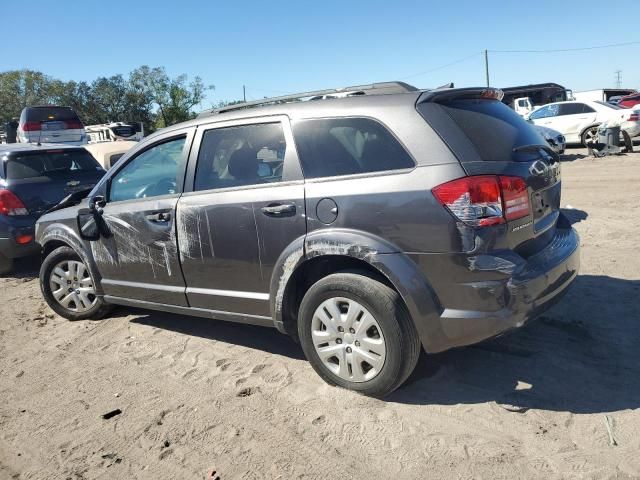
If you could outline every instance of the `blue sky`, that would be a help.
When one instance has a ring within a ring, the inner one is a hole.
[[[453,80],[457,86],[484,85],[483,49],[498,50],[559,49],[640,41],[637,0],[621,0],[612,5],[598,1],[456,1],[452,2],[336,1],[308,2],[304,1],[230,2],[185,0],[161,2],[144,0],[95,2],[31,0],[27,8],[19,1],[2,1],[3,53],[0,57],[0,70],[32,68],[62,79],[88,80],[120,73],[125,74],[139,65],[164,66],[171,75],[185,73],[192,77],[198,75],[207,83],[215,85],[203,107],[213,102],[241,98],[243,83],[250,99],[308,90],[388,80],[401,79],[420,87],[435,87]],[[491,84],[499,87],[551,81],[558,82],[575,91],[615,86],[615,70],[622,70],[623,86],[640,89],[640,44],[585,52],[512,54],[490,53]],[[460,63],[418,75],[464,58]]]

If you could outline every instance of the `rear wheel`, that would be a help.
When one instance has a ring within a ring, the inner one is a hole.
[[[598,137],[598,126],[593,126],[584,131],[581,136],[581,139],[583,146],[587,147],[591,144],[597,143]]]
[[[400,296],[392,289],[370,277],[351,273],[339,273],[325,277],[311,287],[302,300],[298,322],[298,333],[304,353],[314,369],[326,382],[373,396],[382,397],[392,392],[406,380],[416,366],[420,352],[420,344],[416,330]]]
[[[93,319],[101,318],[108,313],[110,307],[102,298],[97,296],[95,292],[94,281],[88,268],[74,250],[69,247],[60,247],[48,255],[42,265],[40,272],[40,284],[43,295],[48,304],[56,313],[70,320]]]

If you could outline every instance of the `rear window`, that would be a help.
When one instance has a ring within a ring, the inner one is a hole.
[[[429,123],[455,151],[455,145],[460,145],[459,138],[460,133],[464,134],[473,145],[482,159],[489,161],[507,161],[524,159],[522,153],[514,154],[514,149],[520,146],[533,144],[546,145],[546,143],[536,130],[513,110],[501,102],[495,100],[479,99],[462,99],[437,104],[443,112],[455,123],[438,121]],[[423,103],[418,105],[418,110],[429,122],[429,115],[435,114],[432,103]],[[465,156],[459,159],[465,162]]]
[[[403,169],[414,167],[415,163],[398,141],[385,127],[376,121],[366,118],[333,118],[331,119],[316,119],[296,121],[293,125],[294,136],[305,177],[312,178],[335,176]]]
[[[76,171],[94,171],[102,169],[93,157],[85,150],[53,150],[39,152],[27,153],[11,156],[7,161],[5,168],[7,179],[21,179],[55,175],[64,175]]]
[[[31,122],[63,121],[80,121],[74,110],[68,107],[37,107],[33,108],[28,108],[26,112],[26,116],[25,120]]]

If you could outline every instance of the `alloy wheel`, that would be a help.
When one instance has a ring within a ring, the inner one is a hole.
[[[52,269],[49,280],[49,285],[53,296],[58,303],[67,310],[78,313],[87,311],[94,306],[97,300],[92,279],[87,268],[82,262],[73,260],[64,260],[59,263]]]
[[[383,368],[386,354],[386,345],[380,326],[374,316],[361,304],[351,299],[340,297],[334,297],[326,300],[319,305],[314,313],[311,326],[312,341],[316,352],[325,367],[343,380],[354,382],[366,382],[377,376]]]

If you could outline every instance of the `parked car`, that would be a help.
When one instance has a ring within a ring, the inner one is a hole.
[[[144,128],[142,123],[111,122],[107,124],[90,125],[85,127],[90,143],[96,142],[115,141],[127,140],[132,141],[140,141],[144,136]]]
[[[543,136],[551,148],[555,153],[560,155],[564,153],[566,147],[566,143],[565,138],[561,133],[553,129],[546,127],[535,125],[536,130]]]
[[[604,122],[618,122],[623,130],[627,132],[631,138],[640,135],[640,111],[625,109],[599,101],[568,101],[549,104],[536,109],[526,117],[536,125],[544,126],[556,130],[564,135],[567,144],[581,144],[585,146],[589,143],[597,140],[597,135],[598,126]]]
[[[359,96],[311,101],[295,101],[305,94],[251,102],[202,113],[197,119],[163,129],[134,146],[83,200],[68,200],[39,220],[35,232],[45,258],[39,275],[43,296],[54,311],[69,319],[101,318],[115,304],[273,327],[298,339],[311,366],[328,383],[383,397],[401,385],[415,368],[421,349],[432,353],[481,341],[523,325],[558,299],[578,274],[580,239],[560,210],[560,168],[556,156],[535,129],[501,101],[501,91],[483,88],[421,90],[399,83],[382,90],[372,86]]]
[[[83,125],[75,111],[69,107],[47,105],[43,106],[26,107],[22,111],[19,122],[16,141],[24,143],[50,143],[74,145],[83,145],[87,143],[87,136]]]
[[[622,99],[618,102],[618,106],[625,108],[632,108],[640,106],[640,94],[634,94],[628,96],[622,97]]]
[[[618,105],[622,98],[624,98],[624,97],[620,95],[615,95],[617,96],[613,96],[608,99],[607,102],[608,103],[612,105]]]
[[[137,144],[137,142],[131,141],[106,141],[108,142],[92,143],[85,146],[85,149],[89,151],[96,160],[107,170],[113,166],[127,151]]]
[[[40,248],[34,240],[34,227],[38,217],[57,204],[67,195],[80,191],[86,192],[94,186],[103,175],[104,171],[87,151],[80,147],[71,147],[64,145],[0,144],[0,273],[6,273],[11,270],[14,258],[40,253]]]

